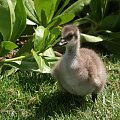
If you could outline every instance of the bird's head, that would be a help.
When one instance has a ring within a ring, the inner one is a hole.
[[[79,42],[80,38],[80,33],[78,27],[77,27],[73,25],[67,25],[63,27],[61,33],[61,39],[59,43],[59,45],[65,45],[67,47],[71,47],[75,45]]]

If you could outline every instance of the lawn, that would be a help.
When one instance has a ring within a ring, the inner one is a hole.
[[[12,75],[8,77],[1,78],[0,81],[0,120],[119,120],[120,118],[120,60],[112,55],[108,56],[103,56],[104,61],[106,62],[106,66],[108,74],[108,78],[107,83],[103,92],[98,95],[98,99],[96,103],[94,104],[91,99],[91,96],[89,95],[84,98],[71,95],[67,93],[63,93],[58,87],[56,80],[49,75],[30,72],[27,72],[19,71]]]

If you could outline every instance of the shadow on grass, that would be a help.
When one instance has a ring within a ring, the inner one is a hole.
[[[30,91],[32,95],[33,94],[34,94],[35,91],[39,91],[40,86],[43,84],[49,84],[54,85],[55,81],[55,80],[51,78],[50,74],[43,74],[32,72],[27,72],[27,71],[23,73],[21,71],[21,74],[17,73],[19,74],[19,84],[21,87],[23,91],[23,92]]]
[[[51,117],[55,118],[55,116],[56,114],[60,116],[64,116],[67,115],[69,116],[72,112],[74,115],[75,111],[75,108],[77,111],[77,108],[83,112],[86,111],[87,107],[92,107],[92,101],[91,103],[87,101],[86,101],[85,97],[80,97],[72,95],[68,93],[64,93],[60,91],[59,91],[57,92],[56,92],[50,96],[44,96],[41,101],[41,103],[36,105],[36,113],[35,118],[40,120],[41,119],[47,119],[47,120]]]
[[[37,120],[46,119],[48,120],[51,117],[55,118],[56,114],[60,116],[70,115],[71,114],[75,114],[76,110],[78,109],[83,112],[87,110],[85,109],[89,108],[87,107],[92,108],[93,106],[93,102],[89,100],[87,102],[85,97],[75,96],[70,94],[66,92],[63,92],[59,90],[56,90],[56,91],[49,94],[47,93],[41,94],[39,103],[38,103],[34,106],[35,112],[31,117],[27,118],[28,119],[30,120],[33,119]],[[39,91],[39,87],[40,89],[42,84],[51,85],[51,91],[53,85],[54,87],[55,81],[50,75],[44,75],[40,74],[36,75],[37,74],[32,73],[31,77],[29,73],[28,76],[26,71],[26,75],[22,75],[22,73],[19,77],[19,84],[21,85],[23,92],[30,91],[31,94],[33,94],[36,92],[34,91]],[[47,90],[46,92],[48,92]]]

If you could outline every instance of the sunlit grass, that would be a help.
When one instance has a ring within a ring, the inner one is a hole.
[[[108,74],[108,79],[107,84],[103,92],[99,94],[97,102],[94,105],[91,99],[91,96],[89,95],[85,98],[78,97],[67,94],[58,89],[58,86],[55,80],[49,75],[42,75],[37,73],[27,72],[18,71],[18,72],[8,77],[5,77],[0,80],[0,120],[8,120],[10,119],[21,120],[25,119],[30,120],[45,120],[43,119],[51,120],[55,119],[60,120],[110,120],[119,120],[120,116],[120,60],[116,58],[113,57],[115,56],[103,56],[104,61],[106,62],[106,66]]]

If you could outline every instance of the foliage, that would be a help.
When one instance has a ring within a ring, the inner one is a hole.
[[[1,6],[0,5],[0,9],[2,12],[0,14],[1,19],[0,22],[0,31],[1,35],[0,44],[1,48],[0,49],[0,54],[1,58],[0,60],[1,70],[3,74],[6,67],[8,75],[17,69],[37,71],[43,73],[50,73],[52,65],[60,58],[55,57],[52,47],[58,42],[61,28],[60,25],[67,23],[73,19],[77,13],[80,13],[85,5],[86,5],[91,1],[89,0],[79,0],[73,3],[72,5],[68,6],[69,0],[61,1],[63,0],[19,0],[21,1],[13,0],[8,0],[6,1],[0,0]],[[17,51],[17,54],[13,57],[15,58],[6,59],[5,56],[9,53],[13,51],[13,50]],[[17,44],[17,38],[19,42],[23,39],[26,39],[26,41],[22,46],[22,47]],[[26,22],[27,18],[33,22],[34,22],[34,25],[32,24],[26,26]],[[32,30],[30,31],[29,27],[30,26],[32,26]],[[10,66],[13,67],[12,69],[6,66]],[[28,30],[31,33],[29,34]]]
[[[0,15],[0,32],[3,37],[3,38],[0,39],[0,55],[1,57],[5,55],[12,50],[18,47],[15,43],[16,39],[19,37],[20,37],[21,34],[25,28],[26,24],[26,16],[27,18],[25,8],[22,0],[17,1],[5,0],[7,1],[1,0],[0,1],[0,12],[1,10]]]
[[[94,39],[94,42],[101,38],[100,43],[109,51],[116,54],[120,55],[120,41],[119,43],[120,35],[120,28],[119,30],[120,22],[120,1],[118,0],[95,0],[91,0],[91,1],[88,7],[83,11],[85,15],[82,17],[74,21],[74,24],[78,25],[84,32],[85,33],[91,36],[92,35],[97,37],[99,38]],[[90,39],[86,39],[89,43],[91,39],[89,38]]]

